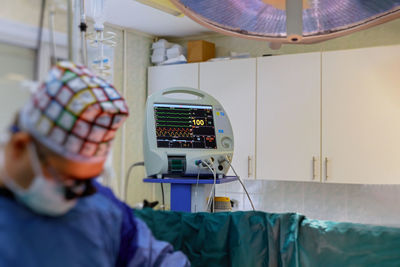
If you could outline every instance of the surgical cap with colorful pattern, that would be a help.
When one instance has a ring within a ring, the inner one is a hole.
[[[47,79],[36,93],[32,97],[29,102],[21,111],[19,117],[20,128],[30,133],[41,143],[50,149],[66,158],[77,161],[104,161],[110,149],[111,144],[117,130],[128,116],[128,109],[125,101],[112,85],[95,75],[83,65],[76,65],[67,61],[62,61],[52,68]]]

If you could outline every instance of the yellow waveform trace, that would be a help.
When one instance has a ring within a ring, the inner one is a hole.
[[[164,128],[158,128],[157,127],[156,132],[157,137],[163,136],[170,137],[191,137],[192,135],[192,134],[189,128],[183,128],[185,129],[179,128],[172,128],[168,129]]]

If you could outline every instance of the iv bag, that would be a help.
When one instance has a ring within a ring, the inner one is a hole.
[[[105,10],[107,1],[105,0],[90,0],[89,3],[87,12],[89,16],[93,18],[95,23],[93,27],[97,30],[102,30],[104,29],[105,15]]]

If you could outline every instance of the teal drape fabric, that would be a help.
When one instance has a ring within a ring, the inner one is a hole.
[[[311,220],[302,215],[294,213],[273,214],[257,211],[217,213],[187,213],[167,211],[156,211],[149,209],[134,211],[136,216],[145,221],[157,239],[163,240],[171,243],[175,249],[183,251],[189,258],[193,266],[356,266],[400,266],[400,228],[394,228],[357,224]]]

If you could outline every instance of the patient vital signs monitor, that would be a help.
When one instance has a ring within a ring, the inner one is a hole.
[[[222,106],[216,99],[202,91],[196,89],[179,87],[162,90],[151,95],[147,101],[144,135],[144,152],[147,175],[160,177],[167,176],[189,176],[210,174],[209,170],[199,167],[199,161],[207,161],[219,175],[226,175],[230,165],[224,159],[232,158],[234,146],[232,128],[228,116]],[[188,94],[191,98],[186,97]]]
[[[213,111],[212,106],[192,105],[166,104],[154,104],[154,111],[157,142],[157,147],[172,148],[189,148],[212,149],[217,149],[216,141]]]

